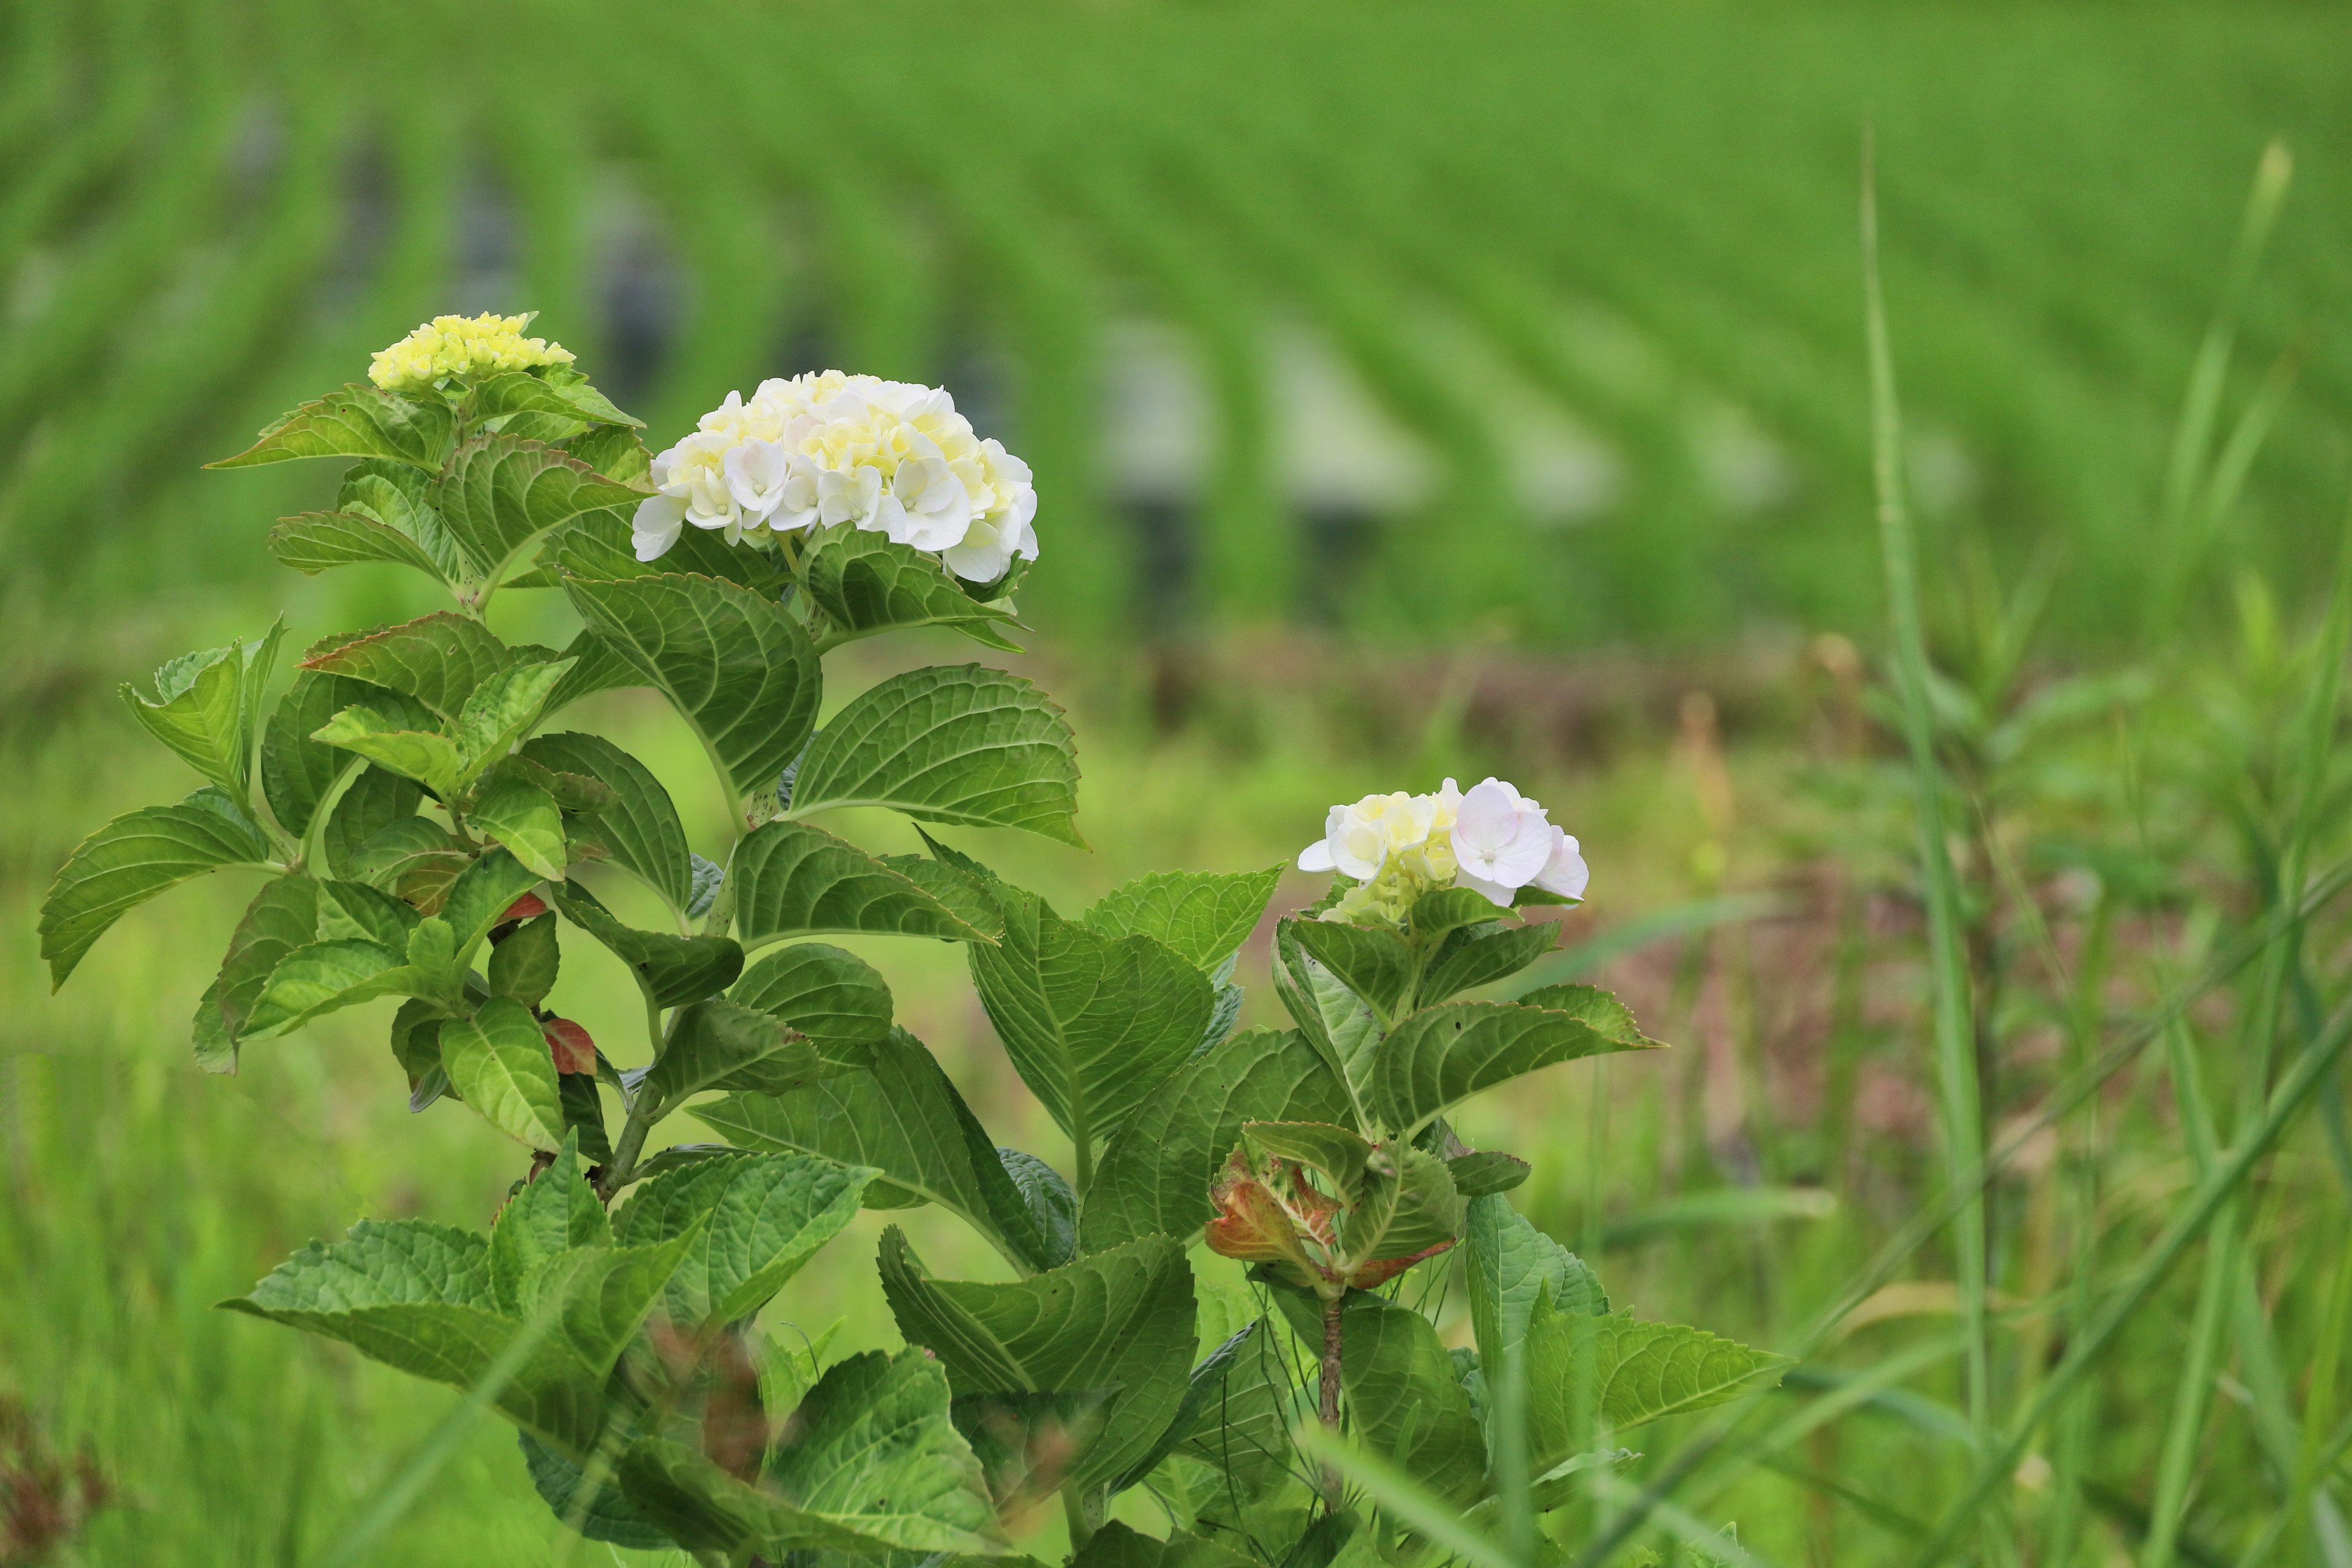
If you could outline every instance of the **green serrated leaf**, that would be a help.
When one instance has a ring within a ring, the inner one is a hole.
[[[871,1047],[888,1034],[893,1010],[893,995],[880,973],[863,960],[837,947],[814,942],[794,944],[774,952],[750,967],[729,992],[731,1001],[772,1016],[806,1037],[829,1065],[848,1068],[864,1066],[870,1060]]]
[[[785,1095],[740,1094],[692,1107],[692,1114],[741,1147],[804,1153],[880,1171],[882,1178],[866,1191],[867,1207],[903,1207],[935,1202],[964,1220],[1024,1271],[1051,1267],[1051,1240],[1036,1234],[1028,1204],[1008,1175],[991,1140],[928,1049],[906,1030],[894,1028],[875,1048],[870,1068],[830,1077]]]
[[[1464,930],[1448,938],[1435,954],[1415,992],[1419,1005],[1434,1005],[1467,990],[1491,984],[1519,972],[1551,950],[1557,942],[1558,927],[1551,922],[1533,922],[1475,935]]]
[[[1188,1438],[1213,1400],[1222,1402],[1229,1373],[1265,1325],[1263,1319],[1246,1324],[1214,1348],[1190,1373],[1184,1395],[1173,1417],[1147,1452],[1110,1483],[1108,1489],[1113,1495],[1144,1480],[1157,1465]]]
[[[640,931],[623,924],[582,888],[570,884],[564,889],[549,888],[547,897],[557,910],[630,966],[660,1007],[675,1006],[716,995],[730,985],[742,972],[743,950],[733,939],[713,935],[681,936]]]
[[[1115,1134],[1125,1116],[1186,1063],[1201,1038],[1214,1003],[1207,978],[1156,939],[1138,934],[1113,940],[1059,918],[1041,898],[1002,886],[996,893],[1005,918],[1005,932],[996,945],[973,944],[967,951],[977,991],[1017,1071],[1078,1147],[1082,1168],[1090,1163],[1095,1145]]]
[[[1486,1453],[1480,1423],[1450,1356],[1429,1321],[1420,1313],[1366,1290],[1350,1290],[1344,1300],[1342,1314],[1342,1385],[1353,1439],[1368,1451],[1393,1464],[1449,1503],[1465,1506],[1486,1488]],[[1321,1342],[1321,1307],[1313,1292],[1288,1286],[1270,1286],[1269,1289],[1295,1331],[1317,1345]]]
[[[979,1463],[950,1419],[948,1383],[937,1363],[911,1349],[893,1357],[868,1352],[830,1367],[784,1426],[785,1437],[771,1451],[758,1487],[737,1479],[691,1448],[658,1439],[642,1440],[624,1456],[617,1469],[621,1486],[635,1510],[685,1547],[746,1558],[754,1551],[779,1560],[793,1552],[997,1554],[1004,1549]]]
[[[1010,610],[971,600],[934,558],[888,539],[887,535],[842,523],[814,532],[803,561],[801,579],[807,594],[832,623],[824,645],[828,647],[883,631],[934,626],[950,627],[990,647],[1016,653],[1024,651],[996,628],[1020,626]]]
[[[1366,1179],[1366,1163],[1373,1150],[1371,1142],[1351,1129],[1318,1121],[1249,1121],[1241,1128],[1244,1141],[1262,1152],[1305,1166],[1324,1175],[1332,1192],[1352,1203]]]
[[[647,1522],[630,1506],[615,1481],[608,1480],[582,1509],[578,1495],[587,1478],[582,1467],[525,1429],[518,1435],[533,1487],[556,1518],[569,1521],[576,1520],[582,1538],[639,1550],[675,1550],[675,1544],[667,1535]]]
[[[1026,1279],[1000,1284],[931,1280],[895,1226],[883,1238],[880,1261],[885,1295],[908,1343],[927,1346],[940,1356],[956,1394],[1080,1392],[1117,1388],[1097,1442],[1069,1466],[1067,1484],[1082,1491],[1118,1475],[1151,1447],[1182,1402],[1194,1343],[1195,1309],[1192,1276],[1180,1244],[1165,1237],[1147,1237]]]
[[[582,630],[567,644],[562,656],[573,663],[548,697],[541,715],[552,715],[573,702],[604,691],[646,685],[642,672],[591,630]]]
[[[1413,975],[1412,950],[1400,938],[1391,932],[1321,920],[1301,919],[1287,922],[1286,930],[1299,947],[1372,1009],[1378,1019],[1392,1020]]]
[[[404,1002],[394,1017],[390,1035],[391,1050],[409,1086],[411,1114],[421,1112],[448,1091],[448,1080],[440,1053],[439,1030],[446,1016],[438,1005],[417,997]]]
[[[178,658],[156,673],[157,699],[150,700],[127,682],[120,690],[126,708],[146,731],[205,777],[236,797],[243,798],[248,783],[251,744],[245,695],[245,671],[241,646],[235,644]]]
[[[794,1154],[734,1154],[676,1169],[642,1184],[622,1212],[617,1236],[625,1245],[649,1245],[692,1233],[686,1257],[665,1288],[665,1310],[672,1322],[688,1332],[747,1320],[770,1300],[814,1253],[855,1217],[874,1172]]]
[[[708,1090],[783,1095],[823,1077],[827,1066],[805,1038],[772,1016],[715,996],[687,1006],[676,1020],[662,1052],[646,1075],[639,1092],[653,1094],[653,1103],[665,1114],[695,1094]]]
[[[1461,1236],[1465,1205],[1443,1160],[1401,1142],[1380,1145],[1361,1177],[1350,1208],[1337,1218],[1339,1240],[1348,1257],[1359,1262],[1400,1266],[1451,1246]]]
[[[310,576],[344,564],[395,563],[410,566],[446,584],[451,580],[430,552],[412,536],[367,514],[346,511],[310,511],[279,519],[268,536],[265,546],[279,563]]]
[[[1538,1475],[1592,1445],[1594,1416],[1612,1433],[1622,1433],[1655,1419],[1702,1410],[1778,1383],[1789,1361],[1684,1325],[1643,1322],[1615,1315],[1585,1315],[1550,1310],[1538,1307],[1529,1321],[1525,1345],[1528,1394],[1527,1415],[1531,1472]]]
[[[474,692],[455,722],[456,738],[465,765],[464,778],[468,784],[508,755],[545,710],[550,698],[570,668],[568,660],[559,658],[544,662],[516,665],[487,679]]]
[[[386,712],[366,702],[341,711],[312,734],[313,740],[351,752],[384,769],[414,780],[445,800],[457,794],[465,771],[464,760],[455,741],[436,730],[407,729],[402,716]]]
[[[1448,1158],[1445,1163],[1458,1191],[1466,1198],[1478,1198],[1512,1190],[1524,1183],[1532,1169],[1528,1162],[1500,1151],[1474,1151]]]
[[[1257,1560],[1181,1530],[1172,1531],[1165,1541],[1138,1531],[1115,1519],[1107,1522],[1071,1560],[1070,1568],[1244,1568]]]
[[[536,372],[516,371],[500,374],[475,384],[470,398],[477,417],[485,419],[523,413],[546,413],[594,424],[641,428],[641,423],[619,410],[581,374],[566,367],[547,367]]]
[[[272,849],[263,833],[229,797],[209,785],[174,805],[142,808],[118,816],[82,841],[59,870],[43,903],[38,924],[41,957],[49,964],[54,987],[60,986],[95,942],[122,914],[173,886],[219,868],[246,866],[267,868]]]
[[[235,1072],[237,1048],[255,1005],[275,966],[290,952],[316,939],[319,882],[308,877],[291,876],[274,879],[257,894],[234,932],[213,990],[208,991],[200,1013],[196,1034],[198,1063],[208,1072]],[[209,1027],[203,1010],[209,1009]]]
[[[541,878],[503,849],[492,849],[469,865],[456,879],[439,912],[454,932],[456,952],[459,960],[469,963],[475,948],[519,898],[537,886]]]
[[[291,1031],[315,1017],[385,995],[419,994],[424,988],[423,978],[409,965],[405,952],[361,938],[309,943],[292,950],[273,968],[251,1010],[242,1038],[261,1038]]]
[[[522,1316],[525,1285],[532,1271],[546,1260],[574,1248],[610,1246],[614,1237],[603,1205],[584,1177],[577,1137],[566,1138],[555,1161],[527,1182],[499,1212],[492,1226],[488,1253],[491,1294],[499,1310],[515,1317]]]
[[[1477,890],[1466,888],[1440,889],[1423,895],[1411,907],[1408,918],[1412,933],[1423,942],[1441,937],[1454,931],[1496,921],[1506,912]]]
[[[735,886],[735,926],[748,947],[792,936],[828,934],[898,934],[956,941],[982,941],[982,933],[900,869],[887,865],[838,837],[804,823],[779,819],[761,826],[739,843],[727,874]]]
[[[771,789],[785,766],[800,755],[814,724],[823,679],[815,651],[801,626],[782,608],[731,583],[673,573],[611,582],[567,575],[567,590],[591,629],[664,694],[705,742],[738,791],[747,794]]]
[[[456,720],[478,685],[512,665],[515,655],[477,619],[444,611],[361,635],[327,639],[306,651],[299,668],[322,674],[343,676],[413,697],[445,720]]]
[[[1080,1226],[1081,1246],[1088,1252],[1101,1251],[1149,1234],[1192,1237],[1215,1215],[1208,1191],[1230,1152],[1241,1142],[1243,1125],[1253,1121],[1348,1121],[1352,1104],[1327,1064],[1298,1032],[1257,1029],[1234,1036],[1189,1062],[1137,1109],[1104,1152],[1085,1200]]]
[[[1276,993],[1308,1042],[1321,1054],[1337,1080],[1345,1088],[1354,1107],[1352,1118],[1360,1128],[1370,1131],[1372,1120],[1366,1107],[1374,1055],[1383,1037],[1382,1027],[1370,1007],[1335,974],[1307,952],[1297,933],[1308,921],[1299,920],[1278,922],[1272,974]]]
[[[322,941],[356,939],[373,942],[403,952],[420,920],[416,910],[399,900],[366,884],[352,881],[325,880],[318,884],[316,936]]]
[[[264,727],[259,756],[263,795],[282,827],[297,837],[307,836],[313,816],[344,773],[357,764],[351,754],[310,737],[336,713],[368,699],[373,690],[364,682],[299,669],[290,686],[273,709]]]
[[[325,869],[338,878],[384,884],[379,869],[390,863],[388,837],[396,829],[424,830],[424,837],[404,845],[400,854],[422,849],[428,839],[434,847],[446,849],[450,841],[439,826],[415,814],[425,795],[420,784],[389,770],[377,768],[334,749],[321,747],[359,770],[335,805],[321,837]]]
[[[796,776],[792,811],[799,816],[845,805],[885,806],[928,822],[1022,828],[1083,847],[1074,825],[1077,775],[1074,743],[1062,710],[1027,680],[975,665],[919,669],[888,679],[852,700],[810,742]]]
[[[1384,1128],[1409,1135],[1473,1094],[1538,1068],[1587,1057],[1656,1047],[1639,1034],[1615,1000],[1589,987],[1552,987],[1532,996],[1557,999],[1568,1005],[1558,1008],[1529,1000],[1519,1003],[1454,1003],[1417,1012],[1401,1023],[1375,1051],[1367,1107]]]
[[[557,881],[564,879],[567,854],[562,815],[553,799],[545,791],[514,777],[492,781],[467,815],[467,824],[478,835],[503,845],[518,860],[539,876]]]
[[[210,468],[235,468],[310,457],[339,457],[387,459],[430,470],[438,468],[446,458],[454,436],[454,412],[437,398],[412,402],[363,384],[350,384],[328,396],[299,406],[264,428],[256,443],[240,454],[206,465]]]
[[[336,510],[372,519],[415,541],[431,563],[436,575],[450,583],[463,576],[463,558],[432,502],[438,475],[402,463],[363,458],[345,472],[338,492]]]
[[[613,799],[590,814],[591,826],[610,863],[639,878],[676,910],[684,910],[691,896],[691,870],[686,837],[677,812],[666,790],[645,765],[603,737],[580,732],[536,735],[523,745],[520,755],[551,769],[593,778],[612,792]]]
[[[510,998],[493,997],[470,1018],[449,1020],[441,1029],[442,1056],[451,1081],[464,1100],[500,1131],[534,1148],[552,1152],[563,1146],[565,1127],[555,1065],[538,1022],[525,1006]]]
[[[535,1010],[542,1005],[559,975],[561,954],[553,911],[523,921],[493,948],[488,964],[488,980],[492,994],[510,997]]]
[[[618,425],[595,426],[565,442],[568,453],[586,464],[599,476],[624,485],[649,488],[650,457],[636,429]]]
[[[1027,1211],[1031,1229],[1040,1244],[1039,1260],[1045,1268],[1060,1268],[1076,1257],[1077,1201],[1074,1191],[1061,1174],[1037,1157],[1019,1150],[999,1147],[994,1153]]]
[[[1201,970],[1213,970],[1234,953],[1255,928],[1285,868],[1277,865],[1261,872],[1228,874],[1181,872],[1151,874],[1114,890],[1080,918],[1085,925],[1112,938],[1139,933],[1155,937]]]
[[[438,511],[463,550],[476,576],[495,583],[549,531],[586,512],[611,508],[635,508],[644,494],[597,476],[588,464],[557,448],[500,434],[470,440],[456,453],[438,491]]]
[[[627,581],[664,574],[687,574],[736,584],[765,601],[778,601],[787,578],[776,553],[764,549],[726,543],[723,534],[688,528],[656,564],[640,562],[635,556],[632,529],[627,519],[614,510],[587,513],[551,533],[538,559],[563,578],[589,581]]]
[[[1482,1364],[1497,1367],[1521,1350],[1539,1300],[1559,1311],[1588,1316],[1606,1315],[1609,1304],[1596,1276],[1575,1254],[1538,1230],[1499,1194],[1474,1198],[1468,1205],[1463,1255],[1472,1320]]]

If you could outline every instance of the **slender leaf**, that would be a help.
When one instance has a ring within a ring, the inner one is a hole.
[[[100,935],[130,910],[173,886],[216,869],[236,866],[265,866],[272,852],[266,837],[237,805],[217,789],[207,786],[175,805],[142,808],[117,817],[80,842],[58,874],[43,903],[38,926],[41,956],[49,965],[54,988],[62,984]]]
[[[735,886],[735,921],[741,941],[752,947],[787,936],[830,934],[899,934],[957,941],[982,941],[982,933],[900,868],[888,866],[832,835],[804,823],[779,819],[764,825],[740,842],[728,872]]]
[[[426,469],[437,469],[445,459],[455,434],[452,410],[436,397],[412,402],[362,384],[351,384],[321,399],[301,405],[264,428],[256,443],[238,455],[206,465],[214,469],[248,467],[309,457],[339,457],[388,459]]]

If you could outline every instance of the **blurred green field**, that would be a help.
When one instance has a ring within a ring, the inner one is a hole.
[[[53,999],[31,935],[39,892],[77,839],[110,814],[187,787],[120,714],[113,684],[289,611],[296,638],[430,607],[374,569],[294,580],[258,548],[268,518],[315,501],[323,472],[193,473],[432,310],[529,308],[664,439],[730,386],[818,363],[941,381],[1035,466],[1044,503],[1029,672],[1073,707],[1091,854],[969,833],[960,841],[1067,910],[1149,868],[1247,869],[1293,856],[1335,800],[1501,773],[1582,837],[1596,881],[1567,932],[1675,1053],[1557,1070],[1474,1109],[1465,1131],[1537,1159],[1519,1205],[1595,1261],[1619,1304],[1784,1345],[1944,1190],[1910,798],[1874,667],[1883,637],[1853,223],[1860,125],[1876,119],[1895,346],[1904,374],[1990,1134],[2014,1153],[1991,1190],[1994,1421],[2014,1420],[2193,1194],[2200,1173],[2343,998],[2341,916],[2323,915],[2284,972],[2245,971],[2153,1037],[2149,1009],[2264,918],[2299,846],[2315,875],[2352,849],[2336,710],[2308,710],[2343,500],[2352,343],[2336,326],[2352,253],[2351,22],[2323,6],[1099,3],[798,5],[341,7],[18,1],[0,16],[0,1395],[65,1453],[84,1443],[120,1492],[58,1563],[314,1565],[457,1400],[212,1304],[363,1213],[484,1223],[520,1169],[460,1111],[406,1116],[374,1013],[254,1049],[234,1079],[194,1070],[186,1023],[244,891],[202,884],[134,914]],[[2175,1486],[2181,1563],[2343,1564],[2352,1131],[2338,1079],[2245,1184],[2225,1242],[2191,1245],[2034,1439],[1994,1503],[1987,1565],[2138,1562],[2151,1509]],[[1905,1563],[1979,1461],[1942,1237],[1902,1265],[1678,1494],[1690,1517],[1773,1564]],[[2294,153],[2294,189],[2237,322],[2213,445],[2261,437],[2242,489],[2204,533],[2164,511],[2168,446],[2258,157],[2274,135]],[[504,1426],[485,1422],[368,1563],[541,1564],[562,1549]],[[1056,1131],[1008,1072],[953,949],[856,942],[997,1135],[1056,1159]],[[769,1331],[892,1344],[866,1215],[767,1315]],[[713,812],[692,741],[642,692],[597,700],[688,811]],[[2213,1404],[2168,1464],[2167,1422],[2210,1331]],[[1000,1267],[921,1210],[900,1217],[943,1274]],[[562,1010],[610,1016],[621,977],[575,961]],[[1704,1422],[1648,1431],[1639,1482],[1670,1470]],[[1261,940],[1243,958],[1252,1022],[1277,1022]],[[2179,634],[2152,608],[2168,574],[2189,585]],[[565,614],[509,595],[518,636]]]

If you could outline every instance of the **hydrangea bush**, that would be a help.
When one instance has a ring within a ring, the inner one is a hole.
[[[831,373],[763,384],[656,457],[560,349],[492,317],[438,320],[378,356],[373,376],[290,412],[223,468],[318,457],[349,460],[334,510],[281,520],[268,545],[295,570],[397,562],[442,584],[453,606],[401,625],[323,637],[274,681],[284,631],[177,658],[124,696],[133,717],[205,780],[186,799],[117,817],[74,850],[41,911],[42,952],[60,984],[115,919],[173,885],[219,871],[258,880],[192,1030],[206,1070],[331,1012],[382,1002],[412,1111],[473,1115],[518,1145],[516,1187],[486,1231],[429,1219],[371,1220],[298,1253],[226,1307],[326,1337],[419,1376],[484,1393],[520,1430],[523,1468],[558,1518],[594,1541],[686,1550],[704,1563],[1006,1555],[1040,1502],[1060,1496],[1081,1568],[1180,1551],[1202,1564],[1413,1562],[1430,1551],[1414,1531],[1299,1455],[1298,1434],[1318,1421],[1459,1510],[1493,1507],[1500,1477],[1543,1510],[1571,1501],[1579,1472],[1624,1460],[1617,1435],[1770,1382],[1773,1357],[1612,1310],[1592,1271],[1510,1207],[1526,1163],[1462,1143],[1447,1119],[1470,1096],[1549,1064],[1654,1045],[1608,994],[1573,984],[1478,1001],[1549,950],[1557,928],[1523,911],[1583,893],[1578,843],[1503,782],[1338,806],[1299,864],[1339,873],[1321,904],[1276,921],[1272,972],[1293,1026],[1239,1030],[1235,955],[1262,919],[1281,869],[1153,874],[1068,917],[929,831],[1013,826],[1076,846],[1076,753],[1062,711],[1028,681],[975,662],[888,678],[817,725],[825,655],[854,638],[929,626],[1011,650],[1016,580],[1037,553],[1030,473],[933,389]],[[897,1025],[884,976],[825,938],[849,933],[958,942],[1011,1065],[1070,1139],[1070,1170],[994,1142],[923,1044]],[[1007,1280],[940,1280],[893,1227],[877,1262],[907,1350],[840,1358],[766,1339],[758,1314],[858,1208],[948,1209],[1003,1258]],[[618,745],[560,720],[576,700],[620,686],[658,690],[698,736],[730,808],[730,842],[692,847],[664,785]],[[618,963],[642,994],[642,1020],[561,1018],[545,1005],[563,963]],[[564,595],[583,627],[562,649],[502,641],[483,612],[506,589]],[[923,826],[927,855],[875,856],[819,826],[850,805],[892,808]],[[1424,1304],[1458,1273],[1476,1348],[1448,1349]],[[1116,1499],[1139,1489],[1170,1528],[1165,1547],[1106,1519]],[[635,927],[601,895],[629,879],[667,918]]]

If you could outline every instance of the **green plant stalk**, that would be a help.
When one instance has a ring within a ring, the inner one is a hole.
[[[1866,136],[1862,200],[1864,279],[1871,387],[1874,473],[1905,736],[1910,759],[1927,908],[1938,1091],[1942,1101],[1946,1161],[1952,1188],[1971,1194],[1954,1218],[1955,1261],[1963,1327],[1969,1337],[1966,1363],[1967,1408],[1972,1423],[1983,1427],[1990,1418],[1990,1364],[1985,1307],[1987,1256],[1983,1182],[1983,1130],[1960,903],[1943,823],[1940,772],[1936,756],[1927,656],[1920,611],[1916,546],[1904,495],[1901,417],[1881,284],[1873,149]]]
[[[2066,1357],[1996,1449],[1985,1456],[1963,1497],[1945,1516],[1933,1538],[1913,1560],[1914,1568],[1935,1568],[1948,1559],[1976,1519],[1976,1511],[2011,1471],[2030,1437],[2184,1252],[2208,1227],[2352,1042],[2352,1009],[2332,1020],[2324,1035],[2311,1043],[2270,1098],[2264,1115],[2194,1189],[2189,1199],[2122,1287],[2110,1295],[2083,1335],[2069,1345]]]

